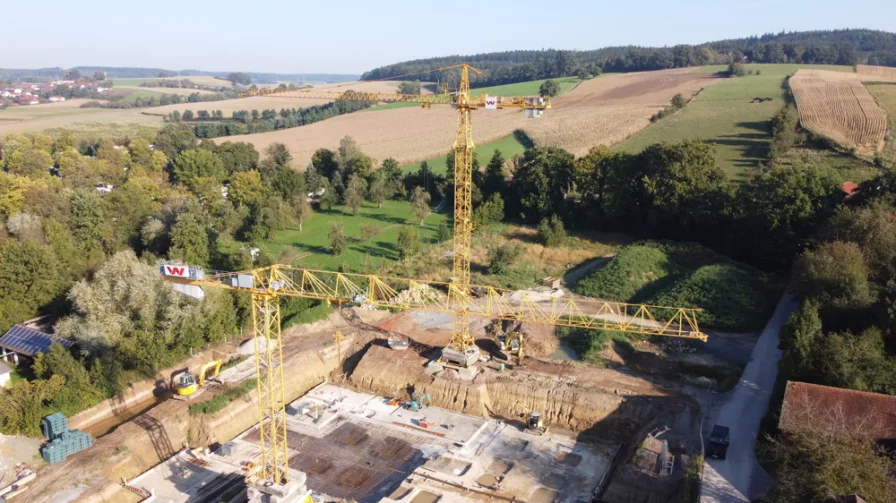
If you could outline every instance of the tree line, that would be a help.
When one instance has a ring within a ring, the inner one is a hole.
[[[278,112],[273,109],[232,111],[230,118],[225,118],[221,110],[199,110],[194,114],[192,110],[186,110],[182,113],[178,111],[171,112],[164,118],[168,122],[174,123],[183,122],[198,122],[193,127],[193,131],[197,138],[210,138],[263,132],[296,127],[310,124],[339,115],[350,113],[369,108],[374,102],[354,100],[337,100],[330,103],[301,108],[283,108]]]
[[[99,98],[108,101],[90,101],[82,104],[80,108],[111,108],[120,109],[154,107],[183,103],[191,103],[208,102],[228,100],[238,98],[238,93],[231,91],[207,93],[194,92],[188,95],[170,94],[164,93],[159,96],[141,97],[137,97],[132,101],[126,101],[127,96],[111,96],[100,94]]]
[[[427,71],[415,77],[423,81],[444,81],[446,76],[430,71],[435,68],[459,64],[465,62],[485,71],[485,76],[472,75],[471,82],[478,87],[583,74],[596,76],[600,72],[627,72],[657,70],[714,64],[728,64],[732,59],[758,63],[788,63],[853,65],[859,63],[888,66],[896,66],[896,34],[880,31],[858,29],[781,33],[704,43],[699,45],[679,45],[661,48],[639,47],[614,47],[583,51],[565,51],[556,49],[507,51],[473,55],[430,58],[398,63],[377,68],[364,73],[361,80],[380,79]]]

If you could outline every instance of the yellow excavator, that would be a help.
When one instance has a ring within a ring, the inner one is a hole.
[[[192,399],[201,393],[205,385],[206,379],[215,377],[219,375],[222,364],[222,360],[217,360],[204,364],[199,370],[198,377],[188,371],[176,376],[175,391],[174,398],[184,400]],[[213,371],[209,374],[210,369]]]
[[[523,407],[519,401],[515,401],[514,406],[514,413],[523,418],[525,431],[540,436],[547,432],[547,427],[545,427],[540,413],[535,411],[530,412],[527,408]]]
[[[524,337],[521,331],[511,331],[495,336],[495,342],[502,353],[510,360],[515,356],[517,359],[516,366],[522,366],[524,355],[523,345],[524,347]]]

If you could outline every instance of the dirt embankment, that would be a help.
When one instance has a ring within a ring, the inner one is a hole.
[[[195,447],[228,441],[257,422],[257,393],[253,391],[214,415],[189,415],[189,402],[169,399],[143,414],[120,426],[113,432],[98,439],[94,447],[71,456],[63,463],[43,468],[24,500],[31,502],[42,503],[52,501],[54,494],[77,487],[84,491],[76,500],[89,503],[140,501],[137,497],[120,486],[122,479],[130,479],[154,466],[188,444]],[[337,358],[340,352],[332,341],[333,323],[315,333],[306,333],[285,338],[284,374],[287,401],[293,401],[321,382],[341,365]],[[341,351],[343,359],[361,350],[370,339],[362,333],[343,328],[344,336]],[[223,387],[209,388],[197,401],[204,401],[223,391]],[[77,468],[77,477],[72,477],[72,470]]]
[[[470,414],[488,417],[517,418],[524,410],[540,412],[547,424],[586,434],[599,434],[604,438],[625,438],[653,417],[666,412],[673,413],[687,401],[674,386],[656,383],[608,369],[595,369],[573,362],[556,363],[532,358],[523,369],[498,371],[496,365],[489,365],[471,382],[459,379],[453,371],[446,371],[434,377],[425,372],[426,359],[412,351],[397,352],[374,343],[367,351],[350,376],[351,383],[358,388],[381,395],[407,398],[409,388],[432,395],[433,405]]]

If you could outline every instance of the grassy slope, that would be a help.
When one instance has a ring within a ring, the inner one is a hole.
[[[875,99],[880,106],[885,110],[888,118],[888,126],[889,134],[888,139],[882,152],[883,158],[892,165],[896,165],[896,131],[896,85],[890,84],[879,84],[867,85],[865,86]]]
[[[656,305],[702,308],[703,312],[698,316],[702,325],[723,330],[748,330],[762,327],[773,307],[772,299],[774,288],[769,286],[761,273],[695,244],[679,244],[648,242],[629,246],[620,251],[615,258],[576,285],[574,290],[580,294],[604,299]]]
[[[370,270],[391,261],[399,260],[397,239],[400,227],[407,222],[417,228],[424,245],[434,241],[439,224],[448,220],[445,214],[430,214],[421,228],[413,215],[410,203],[399,201],[386,201],[380,210],[373,203],[365,203],[358,216],[343,212],[343,207],[336,207],[330,212],[316,212],[304,222],[302,233],[292,228],[276,232],[273,239],[259,244],[275,261],[289,262],[307,267],[334,270],[344,265],[346,270],[355,271]],[[332,222],[341,222],[346,234],[352,242],[342,256],[335,256],[329,253],[327,235]],[[365,240],[360,239],[361,224],[373,224],[383,229],[379,235],[373,238],[370,248]],[[233,251],[246,244],[229,239],[220,243],[220,250],[227,252]],[[365,253],[370,254],[370,267],[364,267]]]
[[[540,87],[546,80],[536,80],[532,81],[471,89],[470,96],[476,96],[484,94],[494,96],[538,96]],[[576,77],[566,77],[564,78],[553,79],[560,85],[560,95],[574,88],[581,80]]]
[[[509,136],[476,147],[476,152],[480,165],[484,167],[488,162],[495,150],[501,150],[506,160],[523,153],[530,145],[528,139],[516,135],[507,135]],[[538,80],[527,82],[471,89],[471,95],[485,94],[503,96],[537,96],[541,85],[545,80]],[[575,77],[568,77],[555,79],[560,85],[560,95],[574,88],[581,80]],[[441,174],[446,172],[446,155],[426,160],[434,172]],[[421,161],[401,167],[406,172],[415,172],[420,169]],[[382,110],[380,104],[370,110]],[[393,105],[409,106],[409,104],[402,103]],[[390,104],[381,106],[389,108]]]
[[[484,168],[496,150],[500,150],[505,158],[509,159],[516,155],[521,155],[526,149],[530,141],[523,136],[513,135],[508,136],[476,147],[475,151],[481,166]],[[446,164],[447,154],[426,161],[433,172],[440,174],[445,174],[447,169]],[[422,162],[418,162],[401,167],[404,172],[417,172],[420,168]]]
[[[754,168],[767,157],[770,134],[767,121],[784,105],[783,79],[800,68],[817,68],[841,71],[852,71],[852,67],[840,66],[798,65],[782,64],[778,65],[756,64],[747,66],[748,70],[760,70],[762,75],[749,75],[724,82],[706,88],[682,111],[651,125],[639,134],[613,148],[621,151],[638,152],[648,145],[661,141],[676,142],[690,138],[703,140],[715,144],[718,164],[733,178],[741,177],[747,170]],[[704,73],[712,73],[724,70],[724,66],[707,66],[697,70]],[[762,103],[749,103],[754,97],[773,98]]]

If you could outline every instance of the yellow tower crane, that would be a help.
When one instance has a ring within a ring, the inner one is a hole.
[[[448,350],[459,352],[468,363],[479,354],[469,330],[469,317],[475,317],[581,328],[610,330],[656,336],[672,336],[706,341],[708,336],[700,331],[696,317],[698,309],[643,305],[570,298],[538,299],[493,287],[470,285],[470,258],[472,226],[472,147],[471,111],[478,109],[524,108],[527,117],[536,118],[551,105],[540,98],[470,96],[469,72],[482,73],[466,64],[438,69],[461,68],[460,90],[453,94],[419,95],[323,91],[255,90],[242,96],[272,95],[284,97],[420,103],[425,109],[435,105],[450,105],[459,109],[455,144],[454,276],[449,283],[314,270],[278,265],[241,272],[209,273],[198,267],[179,265],[162,265],[159,270],[166,281],[174,282],[181,293],[200,298],[204,287],[231,289],[251,294],[253,331],[255,344],[261,456],[260,471],[262,479],[280,485],[289,483],[289,475],[279,298],[283,296],[317,299],[342,306],[348,304],[385,308],[449,313],[454,316],[453,333]]]
[[[448,295],[467,296],[470,291],[470,260],[473,225],[472,220],[472,202],[473,192],[472,173],[474,146],[472,131],[471,112],[478,109],[524,109],[527,118],[538,118],[545,109],[550,108],[550,102],[540,97],[493,97],[485,95],[471,96],[469,71],[482,76],[481,71],[466,64],[437,68],[439,72],[460,68],[460,82],[457,92],[428,95],[415,95],[348,91],[256,89],[240,95],[244,97],[267,96],[294,98],[368,101],[391,103],[401,102],[418,103],[424,108],[430,108],[434,105],[448,105],[456,108],[458,112],[456,135],[454,145],[454,180],[455,184],[454,201],[453,268],[452,287]],[[479,359],[479,351],[469,330],[469,313],[462,311],[454,315],[452,340],[442,355],[467,367]]]

